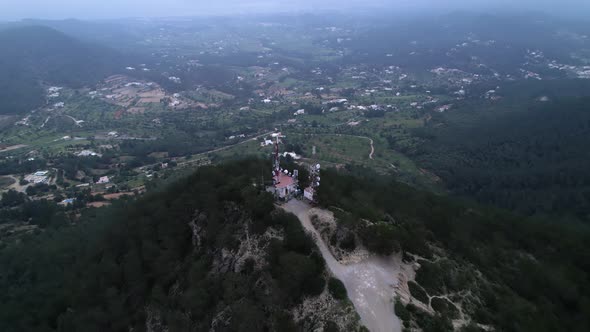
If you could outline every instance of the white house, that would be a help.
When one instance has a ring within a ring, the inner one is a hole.
[[[265,146],[272,145],[275,143],[271,140],[265,139],[262,143],[261,141],[261,146]]]
[[[301,159],[301,156],[298,155],[294,152],[284,152],[283,155],[283,157],[287,157],[287,155],[291,156],[292,159],[296,160]]]
[[[101,176],[97,182],[97,184],[105,184],[110,182],[110,180],[108,176],[103,176],[102,178]]]
[[[96,156],[102,156],[102,155],[91,150],[83,150],[79,152],[78,151],[77,156],[81,157]]]
[[[310,187],[308,187],[304,189],[304,198],[308,199],[310,201],[314,201],[315,192],[314,188]]]

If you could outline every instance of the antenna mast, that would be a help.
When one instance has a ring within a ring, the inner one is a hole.
[[[276,179],[278,182],[279,175],[281,171],[280,170],[280,166],[279,147],[279,135],[276,136],[275,147],[274,160],[273,162],[274,170],[273,172]]]

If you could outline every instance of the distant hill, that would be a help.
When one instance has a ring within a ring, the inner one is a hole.
[[[126,49],[133,48],[142,34],[134,32],[133,20],[109,21],[89,21],[73,19],[57,20],[26,19],[21,21],[12,23],[13,26],[42,26],[51,28],[78,39],[112,47],[118,49]]]
[[[441,66],[473,70],[468,64],[474,55],[478,60],[502,74],[514,74],[522,65],[527,50],[540,50],[549,58],[559,61],[572,61],[570,54],[582,48],[585,42],[579,39],[563,37],[567,35],[583,35],[587,33],[587,24],[571,21],[560,20],[537,14],[510,15],[458,12],[452,14],[416,19],[397,20],[385,23],[380,26],[372,26],[355,38],[341,43],[353,51],[343,59],[350,63],[365,62],[388,63],[395,61],[396,65],[406,68],[420,69]]]
[[[468,102],[458,105],[455,111],[433,115],[426,128],[416,130],[413,134],[426,140],[416,152],[408,152],[426,168],[432,171],[443,179],[447,187],[456,194],[475,199],[482,203],[494,205],[528,215],[543,215],[566,216],[590,222],[590,176],[587,170],[590,154],[587,149],[590,131],[590,98],[588,94],[590,83],[584,80],[557,80],[552,82],[516,83],[505,86],[504,101],[487,104],[475,104]],[[543,96],[548,99],[544,102],[538,101]]]
[[[94,45],[87,44],[50,28],[33,26],[10,28],[0,30],[0,44],[2,48],[0,55],[0,114],[12,114],[26,112],[41,105],[43,101],[43,92],[41,86],[41,81],[50,84],[64,85],[75,88],[95,83],[106,76],[116,72],[120,59],[120,55],[110,49]]]

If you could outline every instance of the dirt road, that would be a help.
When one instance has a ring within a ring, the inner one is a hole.
[[[379,257],[373,256],[358,263],[344,265],[336,260],[317,231],[312,225],[309,214],[311,207],[306,203],[294,199],[283,205],[283,209],[296,215],[302,224],[313,236],[332,274],[343,282],[347,290],[348,295],[359,315],[363,324],[372,332],[401,332],[401,321],[395,316],[393,306],[394,288],[398,281],[397,277],[400,271],[400,263],[399,258],[393,257]]]
[[[209,154],[225,150],[240,145],[253,141],[257,140],[258,138],[268,136],[274,132],[272,131],[251,137],[247,139],[234,144],[221,147],[196,154],[192,155],[191,158],[199,157],[201,156],[205,156]],[[154,163],[156,164],[144,165],[136,168],[136,170],[140,170],[141,168],[152,167],[160,163]],[[194,162],[194,160],[190,160],[186,161],[178,162],[179,167],[180,166]]]
[[[369,159],[373,160],[374,159],[373,156],[375,151],[374,146],[374,141],[370,137],[364,136],[353,135],[341,134],[328,133],[324,134],[313,134],[315,135],[334,136],[345,136],[359,138],[368,140],[370,143],[370,148],[371,150],[369,154]]]
[[[28,146],[24,144],[17,144],[19,145],[15,145],[7,147],[3,149],[0,149],[0,152],[5,152],[13,150],[23,148]]]
[[[257,140],[258,138],[271,135],[274,132],[270,131],[272,132],[269,132],[252,137],[234,144],[225,146],[211,150],[204,152],[192,155],[192,157],[196,157],[205,155],[225,150],[245,143]]]

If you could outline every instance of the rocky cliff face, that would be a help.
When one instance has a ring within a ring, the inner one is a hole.
[[[468,288],[460,291],[451,292],[446,290],[441,294],[429,294],[416,280],[417,273],[425,264],[429,270],[438,265],[448,266],[456,275],[460,275],[465,267],[460,265],[449,259],[448,254],[439,247],[429,244],[432,251],[436,253],[434,257],[430,259],[405,251],[403,262],[401,252],[395,253],[396,259],[386,263],[383,268],[396,269],[389,276],[393,289],[386,288],[382,291],[391,293],[391,301],[396,302],[395,311],[403,322],[403,327],[411,329],[420,329],[417,320],[409,311],[419,313],[414,316],[425,315],[432,317],[442,312],[450,321],[449,329],[459,331],[467,326],[473,326],[481,330],[490,330],[491,326],[474,323],[470,310],[480,301],[477,295]],[[370,257],[376,257],[365,248],[356,232],[343,225],[341,220],[337,220],[331,211],[317,208],[310,210],[312,224],[319,233],[333,255],[340,263],[350,268],[360,263],[375,262]],[[369,220],[358,220],[365,225],[372,225]],[[392,217],[386,216],[388,223],[395,223]],[[483,280],[482,275],[478,274],[476,279]],[[368,270],[368,266],[363,266],[363,269]],[[406,311],[405,307],[411,308]]]

